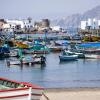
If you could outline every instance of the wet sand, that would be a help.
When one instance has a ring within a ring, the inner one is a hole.
[[[45,96],[42,96],[41,100],[100,100],[100,88],[80,88],[68,89],[62,88],[64,89],[46,89],[44,92]]]

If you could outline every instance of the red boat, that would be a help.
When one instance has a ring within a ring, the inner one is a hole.
[[[43,93],[44,88],[40,87],[41,86],[36,85],[26,82],[19,82],[12,80],[7,79],[5,78],[1,78],[0,76],[0,100],[40,100],[41,97]]]

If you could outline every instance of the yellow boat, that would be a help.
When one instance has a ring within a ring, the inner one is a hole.
[[[16,42],[16,46],[20,48],[29,48],[29,45],[22,42]]]

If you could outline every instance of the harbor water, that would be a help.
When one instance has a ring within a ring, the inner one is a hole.
[[[13,79],[13,80],[29,82],[41,85],[42,86],[48,88],[64,88],[87,87],[100,87],[100,59],[79,59],[75,61],[61,62],[59,60],[59,53],[51,53],[46,55],[46,65],[41,65],[37,64],[31,65],[30,66],[26,65],[21,66],[15,65],[7,66],[6,59],[4,60],[0,60],[0,75],[1,77],[5,77],[9,79]]]

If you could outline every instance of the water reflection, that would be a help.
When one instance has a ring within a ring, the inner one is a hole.
[[[73,63],[77,62],[79,60],[72,60],[70,61],[59,61],[59,64],[62,64]]]
[[[46,64],[41,65],[39,64],[35,64],[30,66],[26,65],[21,66],[15,65],[7,66],[6,61],[7,60],[0,60],[0,76],[2,77],[6,77],[12,79],[14,79],[20,81],[25,81],[34,83],[39,84],[45,87],[100,87],[100,59],[79,59],[76,61],[60,62],[59,57],[59,53],[54,54],[52,53],[50,54],[48,54],[47,57]]]

